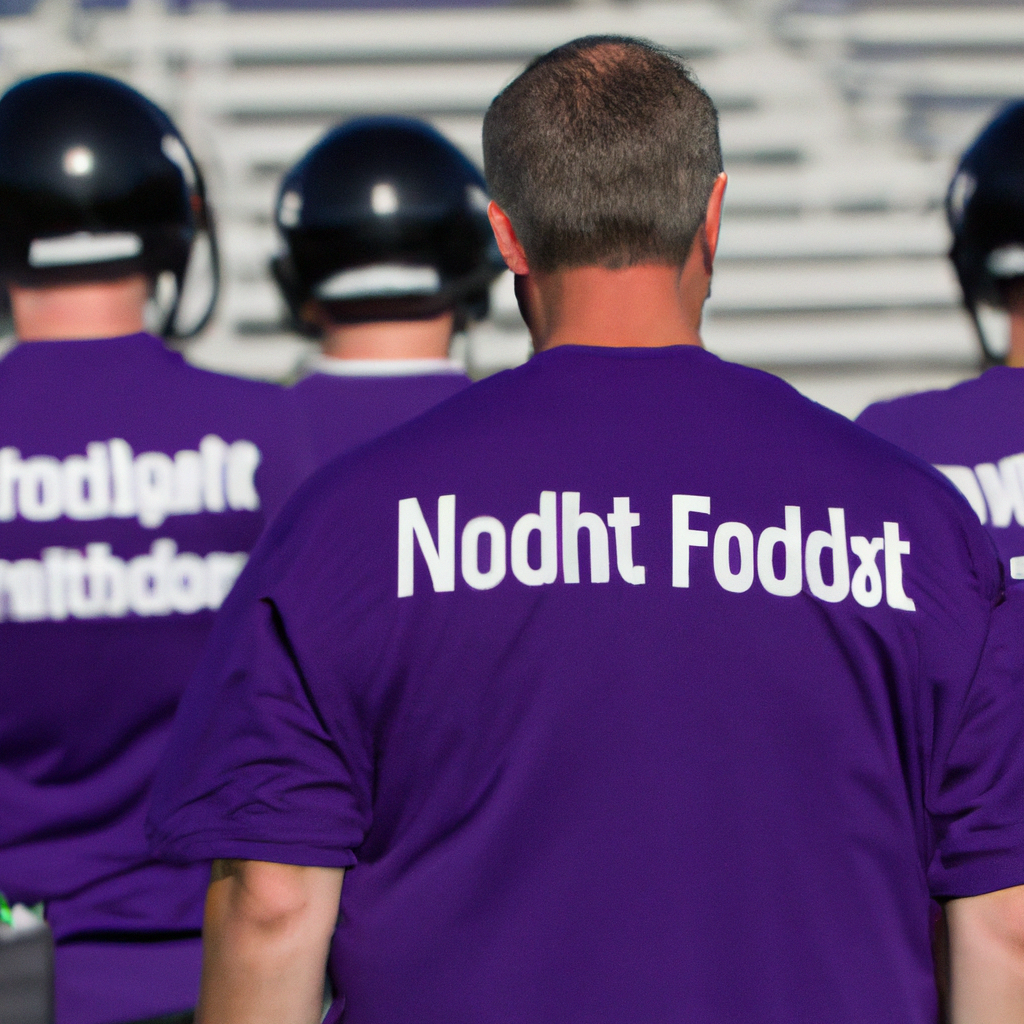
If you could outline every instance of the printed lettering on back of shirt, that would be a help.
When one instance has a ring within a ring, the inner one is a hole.
[[[220,607],[248,559],[246,552],[211,552],[203,556],[189,552],[179,552],[175,540],[163,537],[153,541],[149,551],[126,560],[114,555],[108,543],[88,543],[83,550],[48,546],[37,559],[0,560],[0,621],[27,622],[122,618],[129,615],[145,617],[195,613]]]
[[[980,463],[973,467],[954,465],[936,465],[935,468],[944,474],[969,502],[982,524],[987,524],[1000,529],[1013,525],[1024,526],[1024,453],[1007,456],[993,463]]]
[[[421,587],[428,583],[434,592],[454,592],[458,571],[464,583],[474,590],[492,590],[510,575],[521,584],[532,586],[581,583],[580,550],[585,543],[590,583],[608,583],[612,577],[612,563],[618,578],[636,587],[647,584],[647,568],[634,562],[634,531],[641,530],[641,518],[628,496],[614,497],[609,514],[581,510],[580,493],[547,491],[542,491],[535,511],[527,511],[509,527],[494,515],[476,516],[465,523],[457,537],[455,494],[438,496],[432,529],[416,496],[398,501],[397,594],[400,599],[415,594],[419,567]],[[719,588],[732,593],[744,593],[756,587],[776,597],[792,597],[805,592],[823,602],[838,603],[848,599],[865,608],[877,607],[884,600],[889,608],[913,612],[917,608],[904,589],[904,560],[912,549],[900,522],[880,520],[878,536],[848,535],[845,508],[827,508],[829,529],[804,532],[802,506],[788,505],[781,510],[782,525],[769,525],[757,532],[741,521],[713,522],[711,497],[707,495],[672,494],[671,586],[689,589],[695,560],[703,558]]]
[[[135,518],[146,529],[158,529],[169,516],[258,510],[261,504],[254,478],[262,457],[255,443],[242,439],[229,444],[213,433],[202,438],[196,450],[180,450],[172,456],[158,450],[135,454],[129,443],[119,438],[88,443],[84,455],[72,454],[61,460],[44,454],[24,458],[16,447],[0,447],[0,523],[20,517],[31,522],[50,522],[66,516],[70,520],[93,521],[114,518]]]

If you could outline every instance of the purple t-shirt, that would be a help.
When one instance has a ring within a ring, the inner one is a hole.
[[[1018,579],[1024,578],[1024,370],[999,366],[947,390],[926,392],[870,405],[858,418],[857,423],[935,465],[963,493],[993,538],[1008,574]]]
[[[157,851],[186,861],[230,857],[348,868],[329,966],[340,998],[328,1020],[356,1024],[562,1024],[757,1021],[791,1024],[932,1024],[937,1014],[929,925],[931,901],[1024,884],[1024,699],[1019,637],[1024,629],[1024,593],[1005,592],[993,546],[962,498],[931,468],[802,397],[775,377],[726,363],[699,348],[611,349],[564,346],[487,380],[312,477],[265,537],[221,616],[176,720],[174,752],[158,774],[149,826]]]
[[[208,869],[158,864],[149,853],[143,829],[151,777],[166,745],[171,719],[220,606],[271,512],[300,480],[309,458],[294,441],[282,389],[196,370],[152,336],[142,335],[103,340],[18,344],[0,363],[0,747],[0,888],[12,901],[43,902],[57,942],[58,1024],[101,1024],[181,1010],[193,1005],[197,989],[200,924]]]
[[[319,465],[357,447],[412,419],[472,384],[469,377],[447,361],[437,360],[438,372],[424,372],[424,367],[416,365],[407,373],[340,373],[351,361],[323,359],[316,363],[316,370],[296,383],[289,391],[290,397],[307,426]],[[406,361],[393,361],[396,367],[406,365]]]

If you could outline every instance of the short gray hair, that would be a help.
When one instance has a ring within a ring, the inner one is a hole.
[[[595,36],[576,39],[536,59],[490,103],[483,126],[485,173],[492,197],[507,212],[533,268],[544,272],[593,264],[613,269],[644,263],[683,265],[704,217],[715,179],[722,169],[716,107],[679,58],[647,42],[627,37]]]

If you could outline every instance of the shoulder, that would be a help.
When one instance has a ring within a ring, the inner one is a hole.
[[[729,368],[730,383],[750,409],[750,418],[765,418],[765,427],[790,424],[796,429],[791,436],[810,446],[817,453],[832,451],[835,458],[849,460],[859,464],[876,464],[880,467],[889,467],[916,480],[927,479],[935,482],[945,491],[949,482],[930,465],[887,438],[884,434],[874,432],[859,418],[854,421],[806,397],[787,382],[766,372],[734,364],[722,364]]]
[[[1024,370],[996,366],[977,378],[943,391],[927,392],[871,406],[857,419],[860,425],[937,465],[973,466],[980,463],[994,462],[1021,451],[1024,417]]]
[[[292,395],[300,394],[313,390],[328,388],[340,390],[344,389],[350,385],[353,379],[348,377],[317,372],[311,372],[300,376],[286,388],[287,392]]]
[[[167,381],[162,403],[168,414],[175,408],[177,417],[190,418],[203,429],[222,436],[229,443],[243,440],[256,446],[260,454],[261,476],[269,472],[287,483],[287,493],[316,466],[309,447],[307,427],[287,404],[285,387],[270,382],[233,376],[191,364],[174,352],[169,352],[170,363],[175,369]],[[281,493],[270,500],[273,507],[279,507],[287,494]]]
[[[815,485],[841,493],[852,488],[871,503],[890,510],[889,515],[916,526],[916,532],[940,549],[947,543],[962,551],[973,570],[985,578],[984,588],[992,594],[1002,588],[1001,576],[991,541],[970,505],[949,479],[902,439],[868,429],[869,423],[855,422],[806,398],[786,383],[763,372],[743,367],[730,367],[730,377],[745,394],[753,416],[762,421],[764,433],[788,439],[794,463],[814,478]],[[974,393],[985,384],[972,380],[949,390],[958,393],[951,399],[948,390],[898,400],[907,407],[952,401],[978,403]],[[754,418],[746,426],[753,436]],[[948,416],[949,423],[957,423],[958,417]]]
[[[263,380],[235,376],[191,364],[176,353],[170,352],[172,372],[159,376],[153,386],[165,389],[165,401],[179,405],[183,412],[194,410],[195,414],[247,431],[260,433],[269,439],[280,433],[289,434],[291,417],[286,389],[282,385]]]
[[[944,427],[952,418],[966,414],[976,414],[986,402],[998,401],[1005,395],[1014,396],[1017,390],[1024,392],[1024,381],[1017,380],[1013,370],[1008,372],[1003,368],[996,368],[979,376],[947,388],[921,392],[874,403],[866,408],[857,418],[858,424],[882,436],[899,435]]]
[[[210,369],[190,363],[176,353],[168,353],[177,359],[177,373],[190,383],[210,391],[242,396],[271,403],[280,402],[285,392],[281,385],[264,380],[237,376]]]

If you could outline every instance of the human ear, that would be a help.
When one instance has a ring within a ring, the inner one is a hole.
[[[724,196],[728,178],[725,172],[721,172],[716,179],[709,200],[705,220],[705,235],[710,256],[709,262],[714,259],[718,244]],[[710,266],[707,271],[710,273]]]
[[[500,252],[510,270],[517,276],[524,276],[529,274],[529,268],[523,248],[507,215],[495,202],[491,201],[488,206],[487,212]]]

